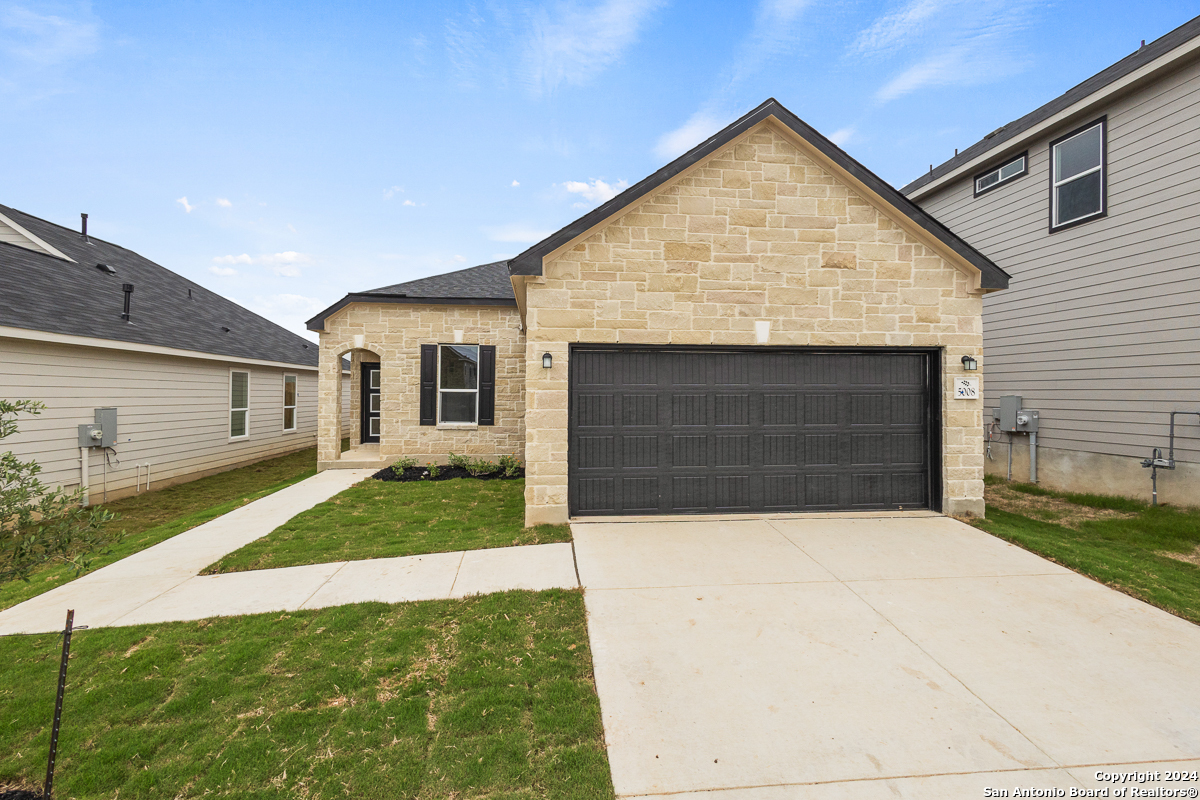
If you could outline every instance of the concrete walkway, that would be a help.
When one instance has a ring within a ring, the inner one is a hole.
[[[68,607],[76,609],[75,624],[97,627],[200,619],[210,617],[317,608],[369,601],[395,602],[438,599],[514,589],[572,588],[578,586],[571,544],[567,543],[344,562],[203,576],[196,574],[226,554],[264,536],[295,516],[370,476],[372,470],[328,470],[0,613],[0,635],[61,631]]]
[[[585,588],[596,677],[615,788],[620,798],[662,795],[709,800],[782,800],[786,798],[975,798],[993,789],[1071,789],[1102,788],[1095,773],[1200,769],[1200,628],[951,519],[907,517],[572,524],[579,570]],[[1197,782],[1140,784],[1195,789]]]

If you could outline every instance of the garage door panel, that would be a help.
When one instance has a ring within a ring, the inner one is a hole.
[[[569,496],[573,514],[626,514],[871,509],[929,506],[930,485],[928,355],[895,352],[845,353],[755,350],[724,352],[670,350],[620,351],[572,350],[569,474]]]

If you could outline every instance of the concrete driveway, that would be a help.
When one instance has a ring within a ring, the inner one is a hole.
[[[1115,785],[1096,778],[1096,772],[1200,771],[1200,628],[949,518],[931,516],[573,523],[579,574],[584,585],[599,696],[616,793],[623,797],[665,794],[714,800],[781,800],[785,798],[983,798],[987,788],[1012,792],[1014,788],[1080,790]],[[1195,790],[1200,782],[1138,784]]]

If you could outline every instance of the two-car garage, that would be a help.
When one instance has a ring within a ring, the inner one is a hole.
[[[940,505],[940,361],[937,350],[655,347],[575,345],[570,354],[568,481],[570,512],[574,515],[617,515],[864,510],[936,508]]]

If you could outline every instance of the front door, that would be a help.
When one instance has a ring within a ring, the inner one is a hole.
[[[380,439],[380,417],[381,405],[380,382],[380,363],[362,363],[361,368],[361,435],[360,442],[365,443],[378,443]]]

